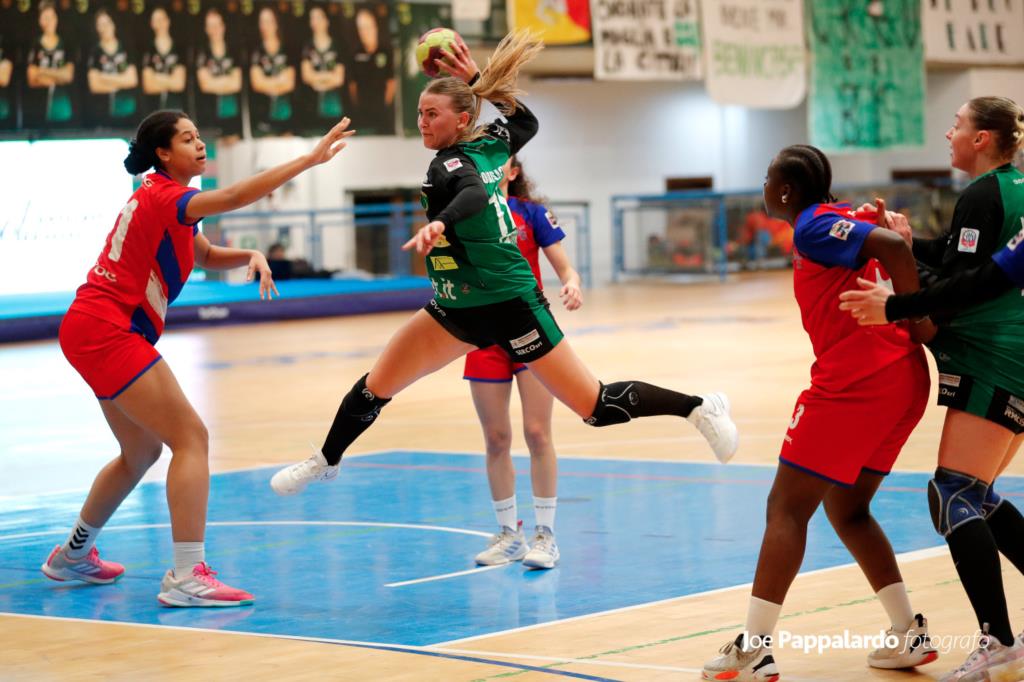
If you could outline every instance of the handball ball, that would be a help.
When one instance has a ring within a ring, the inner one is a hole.
[[[454,47],[461,39],[454,30],[447,28],[435,28],[428,31],[421,36],[416,49],[416,58],[424,73],[431,78],[439,77],[442,71],[433,60],[442,58],[441,49],[454,53]]]

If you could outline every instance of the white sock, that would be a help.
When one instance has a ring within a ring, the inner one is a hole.
[[[499,526],[511,529],[512,531],[516,531],[518,526],[518,517],[516,500],[516,496],[514,495],[506,499],[492,501],[492,502]]]
[[[65,554],[69,559],[75,560],[83,558],[87,555],[94,545],[97,537],[102,527],[93,527],[85,523],[80,516],[76,522],[63,546]]]
[[[191,575],[193,567],[197,564],[205,561],[205,542],[173,542],[174,566],[174,574],[176,578],[182,578],[186,576]]]
[[[534,496],[533,500],[535,513],[536,523],[537,526],[544,526],[553,532],[557,501],[557,497],[553,497],[547,498]]]
[[[884,587],[876,593],[891,622],[893,629],[902,632],[907,630],[914,621],[914,615],[904,582],[897,582]]]
[[[746,631],[749,637],[762,637],[772,635],[781,612],[781,604],[777,604],[751,596],[746,623]]]

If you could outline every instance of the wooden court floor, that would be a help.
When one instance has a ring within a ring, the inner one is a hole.
[[[742,628],[750,586],[742,586],[433,647],[451,658],[334,646],[324,643],[177,628],[0,615],[0,680],[128,680],[253,679],[434,680],[549,679],[552,675],[504,668],[467,659],[497,659],[619,680],[696,680],[701,663]],[[571,343],[600,379],[641,379],[687,392],[727,391],[742,438],[736,463],[773,465],[798,392],[806,386],[812,355],[792,297],[790,273],[740,276],[724,284],[676,285],[621,285],[586,292],[582,311],[555,311]],[[408,313],[168,332],[159,347],[210,429],[212,470],[222,472],[289,462],[308,456],[308,442],[320,443],[341,398]],[[0,505],[50,488],[83,489],[115,450],[91,395],[51,342],[0,346],[0,438]],[[902,567],[915,607],[928,615],[934,635],[950,638],[951,652],[919,672],[881,672],[865,667],[865,651],[775,652],[785,681],[934,680],[963,661],[968,651],[958,644],[976,628],[949,556],[942,549],[915,553]],[[386,410],[382,418],[352,449],[353,454],[405,448],[460,452],[481,451],[481,438],[459,362],[404,391]],[[695,432],[673,419],[655,417],[600,431],[586,426],[564,407],[555,405],[555,437],[559,457],[711,460]],[[885,624],[881,609],[856,566],[799,576],[785,605],[780,626],[801,633],[877,632]],[[908,443],[896,468],[924,472],[933,470],[943,412],[933,405]],[[1015,628],[1024,626],[1024,580],[1004,561],[1004,574]],[[167,453],[148,478],[162,479]],[[1024,463],[1016,461],[1006,474],[1024,476]],[[513,452],[526,452],[522,437],[516,433]]]

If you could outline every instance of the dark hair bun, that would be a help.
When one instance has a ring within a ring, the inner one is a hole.
[[[129,144],[129,152],[124,161],[124,166],[127,172],[133,175],[138,175],[155,166],[157,162],[157,158],[154,149],[146,147],[133,139]]]

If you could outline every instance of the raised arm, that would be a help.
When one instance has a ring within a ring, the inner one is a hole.
[[[187,205],[186,216],[189,222],[194,222],[204,217],[236,209],[252,203],[308,169],[331,160],[347,144],[344,140],[356,132],[347,130],[350,121],[346,116],[320,140],[312,151],[280,165],[262,172],[224,188],[201,192],[193,196]]]

